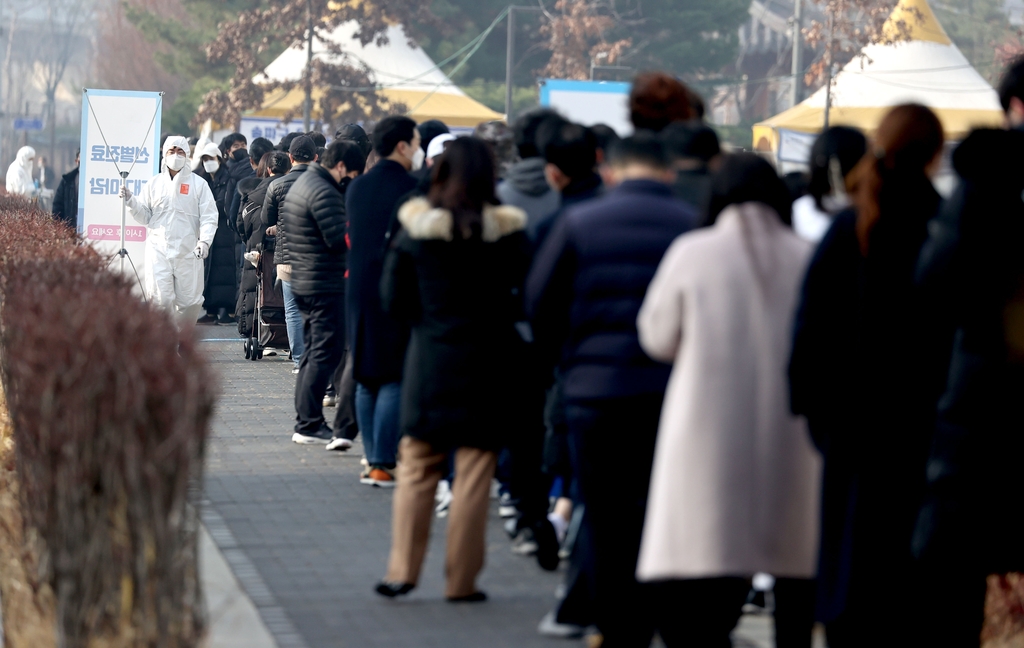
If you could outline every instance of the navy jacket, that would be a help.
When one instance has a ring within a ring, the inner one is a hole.
[[[384,313],[381,304],[380,291],[384,260],[390,238],[390,226],[401,199],[416,188],[416,180],[397,162],[385,159],[379,162],[363,175],[353,181],[347,191],[346,201],[351,249],[348,256],[349,274],[346,302],[347,331],[351,346],[355,379],[361,384],[373,386],[400,381],[409,334],[408,326]]]
[[[670,186],[655,181],[636,180],[624,182],[605,196],[570,209],[553,226],[536,257],[526,284],[526,303],[537,341],[546,349],[560,349],[560,365],[567,400],[575,400],[663,393],[672,367],[649,359],[639,345],[635,321],[649,284],[668,246],[680,235],[694,228],[698,217],[693,208],[673,198]]]

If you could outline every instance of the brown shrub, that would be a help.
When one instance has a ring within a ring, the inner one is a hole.
[[[190,487],[199,483],[213,400],[210,375],[192,340],[180,338],[171,318],[132,295],[132,282],[107,270],[105,259],[79,242],[76,233],[15,201],[0,199],[0,367],[13,426],[14,454],[25,526],[37,531],[46,549],[37,569],[55,593],[60,644],[69,647],[96,645],[96,641],[123,646],[195,646],[205,625],[196,554],[197,512],[189,499]]]

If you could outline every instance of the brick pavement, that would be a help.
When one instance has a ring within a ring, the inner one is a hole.
[[[222,393],[214,420],[214,432],[208,455],[203,521],[281,648],[331,648],[341,646],[533,647],[571,646],[579,643],[542,638],[535,632],[538,621],[552,605],[561,574],[543,573],[532,560],[513,555],[494,506],[488,530],[487,565],[479,583],[492,600],[482,605],[451,605],[443,599],[443,555],[445,520],[436,520],[421,584],[405,601],[385,601],[371,590],[384,571],[390,539],[391,492],[358,484],[362,447],[358,444],[347,453],[329,453],[320,446],[300,446],[290,442],[293,420],[291,363],[280,357],[253,362],[243,359],[241,341],[208,341],[202,343],[221,378]],[[233,338],[232,327],[199,327],[202,337]]]

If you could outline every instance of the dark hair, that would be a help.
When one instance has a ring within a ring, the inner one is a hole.
[[[863,157],[867,149],[867,141],[864,135],[856,129],[845,127],[831,127],[815,140],[811,150],[810,165],[810,180],[806,192],[812,196],[819,210],[823,211],[822,198],[833,190],[830,177],[833,158],[838,161],[843,180],[852,171]]]
[[[645,72],[638,75],[634,80],[629,97],[630,118],[635,128],[651,130],[659,132],[674,121],[688,121],[696,116],[690,102],[691,92],[682,82],[667,74],[660,72]]]
[[[260,137],[253,140],[249,147],[249,156],[251,161],[257,163],[261,162],[265,154],[274,150],[274,146],[267,138]]]
[[[390,156],[395,150],[400,142],[411,143],[415,136],[416,130],[416,122],[409,118],[404,116],[389,116],[379,121],[373,130],[372,137],[374,150],[383,158]]]
[[[278,151],[272,151],[265,154],[261,164],[265,161],[267,165],[267,170],[275,175],[284,175],[290,171],[292,164],[288,154]]]
[[[1004,112],[1009,112],[1011,100],[1014,98],[1024,101],[1024,55],[1014,61],[1006,70],[1000,82],[998,92]]]
[[[226,158],[227,156],[228,150],[236,143],[240,142],[245,145],[247,145],[247,138],[240,133],[235,132],[226,136],[222,139],[219,147]]]
[[[893,108],[882,120],[877,129],[870,149],[851,172],[847,182],[853,202],[857,210],[856,231],[862,254],[867,255],[870,235],[881,214],[881,195],[886,186],[905,187],[909,181],[926,176],[926,168],[942,150],[944,139],[943,127],[937,116],[928,108],[919,104],[905,104]]]
[[[517,119],[512,126],[514,139],[520,158],[525,159],[533,157],[542,157],[542,151],[537,142],[537,131],[544,122],[553,117],[561,119],[556,111],[545,108],[540,108],[529,112]]]
[[[700,121],[704,121],[706,114],[706,106],[703,97],[689,86],[687,86],[690,104],[693,111],[693,119]]]
[[[335,140],[327,148],[320,162],[321,166],[327,169],[334,169],[339,163],[343,163],[348,172],[354,171],[360,173],[364,172],[366,159],[358,145],[353,142],[346,140]]]
[[[326,153],[326,147],[317,147],[316,152],[316,159],[322,161],[325,153]]]
[[[784,224],[791,225],[792,219],[792,201],[788,189],[771,164],[756,154],[748,153],[725,155],[720,166],[713,175],[711,187],[712,191],[708,215],[707,225],[713,224],[724,209],[731,205],[752,202],[762,203],[773,209]]]
[[[498,170],[499,176],[503,176],[515,162],[517,158],[513,135],[507,125],[501,121],[490,121],[476,125],[473,135],[487,143],[491,148]]]
[[[660,170],[666,170],[671,166],[663,144],[657,136],[647,131],[639,131],[631,136],[620,140],[613,145],[608,152],[608,163],[614,166],[623,166],[629,164],[637,164]]]
[[[326,146],[327,140],[326,136],[322,133],[318,131],[311,131],[305,134],[310,138],[318,148]]]
[[[499,203],[495,195],[496,171],[491,149],[486,142],[475,137],[460,137],[452,142],[433,168],[428,198],[432,206],[447,209],[453,214],[453,235],[457,238],[480,237],[482,229],[482,212],[485,206]]]
[[[425,153],[430,141],[439,135],[451,133],[449,129],[442,121],[435,119],[430,119],[418,125],[417,129],[421,137],[421,147]]]
[[[547,162],[555,166],[572,180],[584,179],[593,173],[596,163],[597,139],[592,131],[581,125],[563,121],[559,123],[555,123],[550,135],[545,134],[544,156]]]
[[[684,122],[674,122],[668,125],[661,133],[662,140],[665,145],[667,154],[673,161],[680,160],[699,160],[705,164],[721,152],[719,139],[714,130],[704,123],[696,120],[692,120]]]
[[[342,139],[351,141],[358,146],[365,157],[368,157],[373,149],[373,146],[368,136],[362,126],[354,123],[350,123],[341,127],[335,134],[335,139]]]
[[[278,150],[285,152],[289,152],[291,143],[295,138],[299,137],[302,133],[295,132],[293,133],[289,133],[283,136],[277,147]]]
[[[606,157],[609,150],[614,143],[622,139],[612,127],[602,123],[588,127],[594,135],[596,139],[598,149],[605,152]]]
[[[257,164],[256,171],[256,177],[261,178],[269,177],[269,172],[268,165],[271,157],[271,153],[267,152],[263,156]]]

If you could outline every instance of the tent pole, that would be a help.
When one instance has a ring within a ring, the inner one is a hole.
[[[303,108],[303,116],[304,132],[311,132],[312,100],[312,55],[313,33],[313,16],[311,0],[307,0],[306,4],[307,22],[307,57],[304,88],[305,94]]]
[[[505,104],[506,124],[511,125],[512,121],[512,104],[513,98],[512,81],[514,62],[514,55],[515,15],[514,6],[510,6],[508,11],[507,24],[506,78],[505,91]]]

